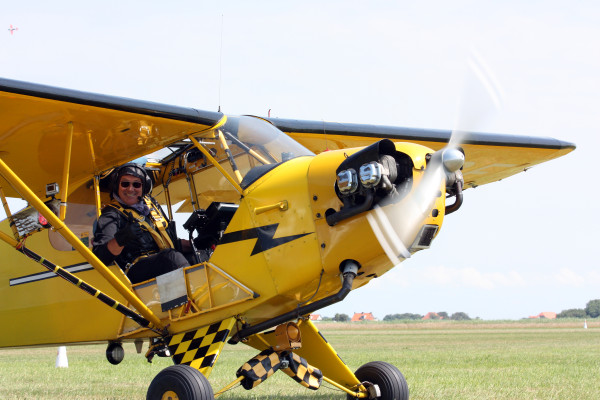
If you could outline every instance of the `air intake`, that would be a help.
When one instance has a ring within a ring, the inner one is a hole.
[[[425,249],[429,248],[439,228],[439,225],[424,225],[419,232],[416,238],[411,247],[411,251],[414,250],[418,250]]]

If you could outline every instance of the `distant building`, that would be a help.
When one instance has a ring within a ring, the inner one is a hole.
[[[372,313],[354,313],[353,318],[352,316],[351,322],[362,321],[375,321],[377,320],[373,315]]]
[[[435,312],[429,312],[421,319],[424,320],[435,320],[444,319],[444,318],[440,316]]]
[[[529,316],[530,319],[536,319],[540,318],[551,319],[556,319],[557,317],[557,313],[553,312],[541,312],[540,314],[533,316]]]
[[[310,314],[310,320],[313,321],[320,321],[322,320],[322,316],[319,314]]]

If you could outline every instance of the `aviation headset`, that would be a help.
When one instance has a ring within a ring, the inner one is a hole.
[[[129,175],[137,177],[141,179],[142,183],[142,197],[145,196],[151,192],[153,187],[151,178],[144,168],[138,164],[131,162],[116,168],[112,175],[113,175],[111,182],[111,197],[114,197],[114,195],[118,195],[118,187],[120,180],[123,175]]]

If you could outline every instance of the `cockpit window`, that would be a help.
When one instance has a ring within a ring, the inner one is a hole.
[[[262,159],[261,163],[274,163],[283,162],[299,156],[314,155],[313,153],[285,134],[272,124],[259,118],[246,116],[239,117],[229,117],[227,122],[222,129],[228,139],[230,139],[246,150],[252,150],[256,153],[257,159]]]
[[[242,158],[244,154],[251,159],[245,167],[239,169],[240,175],[243,179],[240,183],[243,189],[254,181],[278,165],[299,156],[310,156],[315,155],[268,122],[256,117],[242,116],[240,117],[229,117],[227,122],[216,135],[223,135],[220,139],[228,142],[230,148],[236,150],[236,155],[232,158]]]
[[[165,175],[159,179],[169,190],[172,204],[183,201],[177,212],[189,212],[198,208],[206,208],[213,202],[239,203],[240,191],[233,186],[232,181],[244,190],[262,176],[282,163],[302,156],[315,156],[313,153],[268,122],[257,117],[243,116],[228,116],[225,124],[208,132],[204,132],[194,137],[203,149],[197,149],[189,139],[177,144],[180,148],[184,146],[185,150],[163,158],[160,163],[167,166]],[[152,193],[159,201],[163,201],[160,193]],[[185,173],[186,179],[180,179]],[[190,200],[190,193],[194,194]],[[218,167],[214,163],[218,163]]]

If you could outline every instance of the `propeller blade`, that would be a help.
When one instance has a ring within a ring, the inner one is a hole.
[[[409,249],[422,225],[431,212],[436,198],[442,195],[443,184],[445,180],[445,174],[440,155],[431,159],[440,159],[427,167],[421,179],[411,193],[395,204],[393,198],[389,197],[367,214],[367,219],[386,254],[395,265],[399,263],[401,258],[405,259],[410,257]]]
[[[450,140],[446,146],[432,155],[420,180],[415,182],[411,193],[399,201],[394,201],[393,196],[387,198],[367,214],[367,219],[381,246],[392,263],[396,266],[403,259],[409,258],[411,254],[410,249],[423,224],[432,211],[436,198],[446,194],[446,186],[450,187],[458,180],[462,181],[460,170],[464,163],[464,153],[458,148],[468,137],[468,133],[489,122],[490,118],[501,108],[503,94],[501,88],[490,69],[479,54],[474,49],[468,63],[469,71],[466,75],[463,93],[459,103],[458,116]]]
[[[474,48],[467,63],[468,68],[463,83],[463,87],[459,102],[456,119],[451,137],[448,144],[449,147],[457,147],[464,142],[468,132],[476,131],[487,125],[502,107],[503,91],[493,72],[476,50]]]

